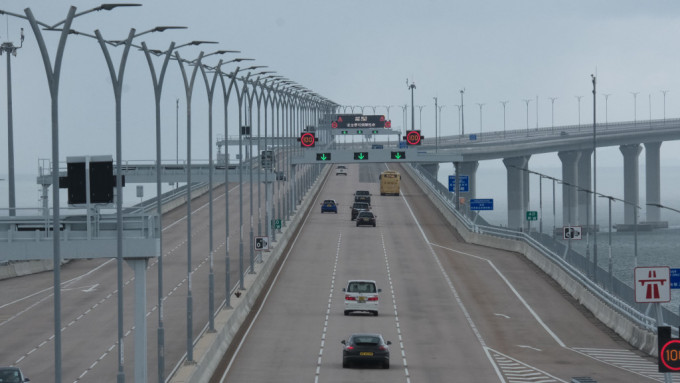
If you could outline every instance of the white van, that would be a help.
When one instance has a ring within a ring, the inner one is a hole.
[[[345,304],[344,315],[348,315],[352,312],[356,311],[369,312],[376,316],[378,315],[379,303],[379,297],[378,293],[382,291],[376,287],[376,282],[372,280],[349,280],[346,288],[342,288],[345,293]]]

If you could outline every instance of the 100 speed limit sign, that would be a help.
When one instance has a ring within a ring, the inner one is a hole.
[[[269,240],[267,236],[262,236],[264,237],[255,237],[254,242],[255,250],[268,250],[269,248]]]

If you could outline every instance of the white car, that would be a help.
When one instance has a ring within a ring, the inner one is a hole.
[[[341,169],[340,168],[336,169],[336,175],[342,175],[347,176],[347,173],[345,169]]]
[[[345,302],[344,315],[348,315],[352,312],[358,311],[371,313],[376,316],[378,315],[379,307],[379,294],[382,290],[377,288],[375,280],[349,280],[346,288],[342,288],[345,293],[344,302]]]

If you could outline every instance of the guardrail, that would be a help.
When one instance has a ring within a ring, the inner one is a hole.
[[[494,226],[487,223],[481,224],[476,223],[481,217],[470,218],[457,210],[452,196],[447,187],[441,184],[434,175],[417,165],[404,164],[412,169],[414,174],[420,178],[421,184],[427,187],[435,198],[439,200],[460,222],[469,232],[498,237],[526,243],[551,261],[596,297],[603,303],[641,328],[652,333],[656,333],[656,318],[649,315],[652,304],[639,304],[634,301],[634,289],[617,279],[598,267],[597,272],[605,277],[600,280],[612,279],[612,284],[607,288],[593,281],[586,273],[587,268],[593,266],[582,255],[573,250],[565,249],[564,244],[554,241],[552,237],[536,233],[527,233],[506,228]],[[676,325],[680,322],[679,315],[663,307],[664,322]],[[673,333],[677,335],[677,328],[673,328]]]

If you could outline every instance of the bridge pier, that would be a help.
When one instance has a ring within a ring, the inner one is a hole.
[[[428,172],[436,179],[438,173],[439,167],[439,163],[425,163],[421,164],[421,167]]]
[[[456,175],[468,176],[468,191],[465,196],[466,200],[465,204],[464,213],[469,216],[469,199],[476,199],[476,173],[479,165],[479,161],[468,161],[466,162],[458,162],[454,163]]]
[[[592,202],[592,194],[584,190],[593,190],[592,185],[592,172],[591,161],[593,150],[591,149],[585,149],[580,151],[577,168],[578,185],[581,190],[577,190],[578,213],[575,223],[584,227],[584,231],[588,231],[591,229],[585,225],[593,225]]]
[[[507,175],[507,185],[508,217],[507,224],[509,229],[520,230],[523,228],[524,216],[524,212],[528,202],[528,184],[527,180],[529,173],[523,170],[528,166],[529,156],[504,158],[503,162],[506,167]]]
[[[563,226],[574,225],[578,220],[578,212],[576,208],[578,199],[577,188],[577,178],[578,170],[577,166],[581,153],[577,151],[564,151],[558,152],[558,156],[562,162],[562,177],[563,183],[562,188],[563,222]]]
[[[635,210],[639,204],[639,155],[642,149],[641,144],[627,144],[619,147],[624,159],[624,200],[626,201],[624,204],[624,225],[633,225],[635,222]]]
[[[645,148],[646,184],[646,204],[661,204],[660,193],[660,147],[663,142],[649,142],[644,144]],[[658,227],[667,227],[667,222],[661,222],[660,209],[658,206],[654,206],[646,205],[646,221]]]

